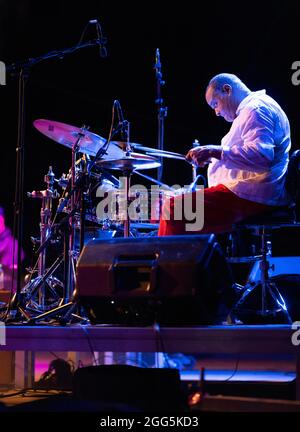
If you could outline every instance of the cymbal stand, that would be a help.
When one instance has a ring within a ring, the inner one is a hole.
[[[124,229],[124,238],[126,238],[130,237],[130,219],[128,211],[129,205],[129,201],[130,183],[131,177],[133,170],[128,168],[127,168],[122,171],[122,172],[125,178],[125,202],[126,208],[125,212]],[[130,157],[130,155],[132,151],[130,144],[130,124],[126,119],[124,122],[123,120],[124,129],[125,127],[124,132],[126,139],[126,157]]]
[[[78,207],[80,204],[82,210],[82,194],[84,193],[82,189],[81,180],[76,182],[76,160],[77,154],[80,148],[80,142],[85,135],[87,128],[83,125],[76,141],[72,147],[72,155],[71,172],[70,211],[67,225],[65,228],[64,264],[64,296],[59,306],[35,317],[31,318],[29,322],[31,323],[56,316],[62,324],[66,324],[73,317],[80,320],[84,320],[84,318],[74,313],[74,312],[78,305],[73,301],[73,294],[75,289],[76,279],[76,262],[78,257],[78,253],[75,249],[75,235],[76,225],[78,221]]]
[[[44,176],[44,180],[47,185],[47,189],[43,191],[34,191],[30,193],[28,191],[27,196],[31,198],[37,198],[42,200],[42,204],[40,214],[40,244],[44,245],[50,235],[51,229],[51,220],[53,199],[59,198],[59,194],[53,188],[55,176],[50,165],[48,173]],[[44,283],[39,283],[45,274],[46,270],[46,261],[47,247],[45,247],[40,250],[38,260],[38,274],[37,278],[30,282],[27,287],[24,287],[23,292],[33,287],[31,294],[31,299],[33,302],[33,295],[38,285],[38,302],[35,306],[40,310],[45,310],[46,305],[45,301],[46,297],[46,284],[48,285],[47,281]],[[51,287],[51,283],[49,283],[49,287],[53,295],[53,290]]]
[[[16,177],[14,207],[14,222],[13,233],[18,247],[17,260],[17,276],[17,285],[16,292],[13,298],[10,302],[9,311],[7,311],[6,317],[10,314],[19,314],[24,315],[20,309],[21,295],[22,261],[22,251],[21,247],[23,238],[24,201],[23,193],[24,191],[25,159],[25,140],[27,97],[26,89],[30,74],[31,68],[40,62],[56,58],[62,59],[66,56],[85,48],[98,45],[103,52],[105,48],[106,40],[99,31],[98,32],[98,38],[94,40],[90,40],[86,42],[82,42],[82,37],[76,45],[68,48],[52,51],[34,58],[32,57],[24,61],[18,61],[6,66],[6,72],[18,78],[18,132],[16,150]],[[14,278],[15,267],[13,272],[12,281]]]
[[[161,87],[165,85],[165,81],[163,80],[159,49],[157,47],[156,51],[155,66],[154,66],[156,77],[157,84],[156,87],[156,98],[155,102],[157,106],[158,130],[158,144],[157,146],[159,150],[164,150],[164,120],[167,115],[167,109],[169,108],[163,106],[163,100],[162,96]],[[163,158],[159,158],[159,162],[162,163],[158,169],[158,173],[157,178],[160,182],[162,180],[163,168]]]
[[[38,250],[38,258],[37,262],[38,274],[37,278],[31,279],[34,269],[32,270],[29,282],[21,289],[19,299],[15,299],[16,293],[9,305],[9,309],[6,315],[8,322],[12,321],[16,318],[12,308],[13,303],[17,301],[17,316],[22,315],[28,322],[31,318],[30,313],[38,314],[48,308],[46,291],[49,292],[49,297],[53,303],[59,301],[61,296],[55,291],[55,286],[63,286],[62,282],[52,276],[63,260],[59,257],[46,272],[46,262],[47,246],[53,235],[51,231],[51,220],[53,199],[59,198],[59,194],[53,188],[55,176],[50,165],[48,172],[44,177],[44,180],[47,185],[47,189],[30,192],[27,193],[27,197],[35,199],[42,199],[42,204],[40,214],[40,247]]]
[[[130,218],[128,213],[129,197],[130,185],[130,181],[132,173],[132,170],[127,169],[123,171],[122,172],[122,173],[125,179],[125,186],[124,184],[125,190],[125,198],[124,202],[126,207],[127,208],[122,210],[126,210],[122,214],[125,215],[124,222],[124,238],[126,238],[130,237]]]
[[[72,298],[75,286],[76,280],[76,262],[78,257],[78,253],[75,249],[75,237],[76,227],[79,221],[76,213],[81,202],[81,196],[82,192],[81,187],[76,181],[76,160],[77,154],[80,148],[80,142],[85,135],[87,128],[83,125],[76,141],[72,147],[71,177],[71,190],[69,226],[69,245],[68,258],[65,263],[65,282],[64,303],[66,304],[70,302]]]
[[[191,163],[192,169],[192,182],[189,187],[187,191],[188,192],[192,192],[196,190],[196,187],[198,179],[201,178],[203,182],[203,186],[206,187],[207,187],[207,182],[204,176],[199,174],[197,174],[197,165],[193,163]],[[193,143],[193,148],[195,148],[199,146],[200,145],[198,140],[196,138]]]

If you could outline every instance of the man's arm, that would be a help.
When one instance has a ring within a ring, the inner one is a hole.
[[[238,169],[256,172],[263,172],[268,170],[274,159],[274,143],[275,123],[271,114],[267,108],[260,107],[250,111],[244,124],[241,125],[241,140],[235,144],[222,147],[222,158],[229,169]]]
[[[192,149],[187,153],[186,157],[188,161],[192,162],[201,167],[203,167],[208,163],[210,163],[210,159],[212,158],[221,159],[222,153],[222,148],[221,146],[213,145],[209,145],[205,146],[199,146]]]

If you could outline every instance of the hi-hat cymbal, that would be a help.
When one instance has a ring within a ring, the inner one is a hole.
[[[155,158],[150,156],[143,155],[138,153],[131,153],[130,156],[123,156],[122,158],[116,159],[99,160],[95,163],[100,167],[111,169],[115,169],[123,171],[133,171],[137,169],[141,170],[146,169],[150,169],[157,168],[161,165],[159,161]]]
[[[83,132],[80,128],[60,122],[42,119],[33,121],[34,127],[49,138],[71,149],[78,139],[79,135]],[[100,148],[106,143],[106,139],[89,131],[85,130],[84,135],[81,139],[79,145],[79,151],[87,154],[91,156],[95,156]],[[124,154],[121,145],[117,142],[111,142],[106,152],[102,158],[104,159],[108,158],[115,159],[121,158]]]

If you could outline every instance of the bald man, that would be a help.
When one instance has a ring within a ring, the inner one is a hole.
[[[187,159],[202,167],[208,164],[208,187],[202,192],[193,192],[191,196],[179,196],[166,200],[162,212],[158,235],[190,234],[195,233],[219,233],[231,231],[232,225],[248,217],[289,204],[289,199],[284,186],[288,163],[291,143],[290,136],[290,128],[288,118],[276,101],[266,94],[265,90],[252,92],[236,75],[223,73],[212,78],[207,86],[205,95],[206,101],[216,114],[231,123],[231,128],[221,141],[221,145],[213,145],[201,146],[191,149],[186,155]],[[196,222],[193,227],[190,221],[188,225],[183,213],[181,218],[174,217],[174,210],[182,198],[189,198],[194,205],[200,202],[204,207],[204,218],[201,230]]]

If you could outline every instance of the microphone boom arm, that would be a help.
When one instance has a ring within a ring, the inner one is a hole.
[[[9,65],[6,67],[6,71],[13,72],[18,70],[27,69],[45,60],[56,58],[63,59],[67,55],[71,54],[79,49],[83,49],[88,47],[102,44],[102,40],[94,39],[95,40],[90,40],[86,42],[78,44],[74,46],[64,49],[59,50],[51,51],[43,55],[39,56],[35,58],[30,58],[24,61],[20,61]]]

